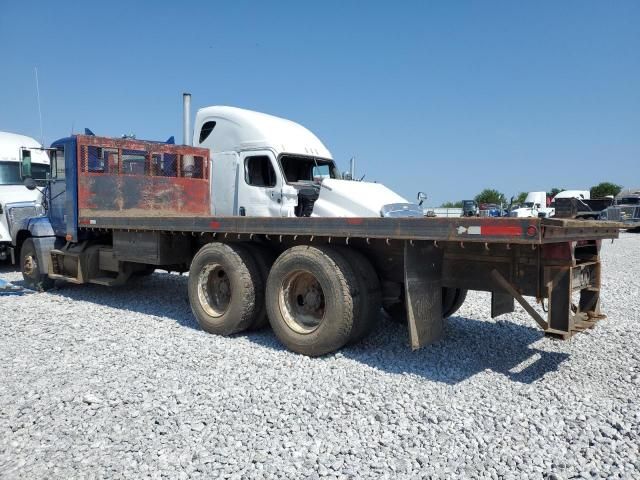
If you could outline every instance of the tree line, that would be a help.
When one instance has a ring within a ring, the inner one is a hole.
[[[473,198],[479,204],[509,204],[511,199],[507,199],[503,193],[495,189],[486,188]],[[622,186],[609,182],[602,182],[590,188],[590,194],[591,198],[602,198],[611,195],[615,196],[622,190]],[[513,197],[513,204],[521,204],[524,202],[528,192],[521,192]],[[447,208],[462,208],[462,200],[453,202],[444,202],[440,207]],[[547,192],[547,196],[552,198],[557,194],[566,189],[555,187]]]

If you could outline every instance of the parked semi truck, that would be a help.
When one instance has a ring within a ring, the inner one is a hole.
[[[600,212],[600,219],[612,221],[621,222],[628,231],[636,232],[640,232],[640,189],[629,188],[622,191],[615,197],[614,204],[609,206]]]
[[[26,136],[8,132],[0,132],[0,261],[11,260],[13,263],[12,231],[17,223],[24,218],[33,217],[44,212],[42,205],[42,197],[40,192],[26,189],[21,178],[20,161],[23,151],[31,156],[31,177],[40,182],[44,180],[49,170],[49,157],[36,140]]]
[[[519,302],[546,333],[566,338],[595,324],[600,317],[600,242],[619,235],[616,223],[530,218],[448,218],[406,217],[401,206],[385,208],[393,197],[376,198],[381,209],[346,199],[353,198],[346,184],[352,185],[358,197],[358,182],[340,181],[328,156],[313,140],[299,135],[283,141],[280,153],[258,144],[260,131],[255,133],[256,142],[228,140],[228,144],[206,148],[76,134],[51,144],[52,171],[47,190],[47,216],[24,220],[14,240],[26,286],[45,291],[57,281],[118,286],[158,268],[189,273],[188,296],[193,313],[203,329],[213,334],[228,335],[270,324],[280,341],[293,351],[312,356],[326,354],[365,337],[379,319],[381,307],[391,314],[403,313],[408,324],[411,347],[418,348],[442,337],[444,319],[456,313],[469,289],[491,292],[491,317],[514,311],[514,300]],[[352,207],[351,216],[313,216],[313,211],[327,191],[327,205],[338,202],[342,212]],[[197,116],[195,137],[200,145],[206,145],[206,115]],[[532,307],[525,295],[546,303],[545,317]],[[260,205],[276,208],[273,203],[282,205],[277,215],[259,215]],[[295,149],[298,161],[285,158]],[[214,130],[223,122],[216,116]],[[29,177],[24,182],[34,188]]]

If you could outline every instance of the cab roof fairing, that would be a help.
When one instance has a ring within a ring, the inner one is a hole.
[[[49,164],[49,158],[45,150],[34,150],[37,149],[41,149],[42,145],[34,139],[24,135],[7,132],[0,132],[0,161],[5,161],[18,162],[20,159],[20,148],[27,148],[32,149],[32,161],[35,163]]]
[[[208,147],[213,154],[233,151],[238,152],[247,150],[270,149],[277,155],[284,153],[319,157],[333,160],[331,153],[312,131],[299,124],[289,120],[267,114],[239,108],[226,106],[212,106],[199,109],[196,115],[193,142],[193,146]],[[202,126],[209,121],[216,121],[215,127],[208,137],[200,144],[199,137]]]

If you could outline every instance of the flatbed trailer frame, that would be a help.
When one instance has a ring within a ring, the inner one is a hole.
[[[143,216],[103,216],[95,212],[90,216],[80,216],[78,230],[109,233],[153,240],[175,236],[191,236],[196,243],[221,242],[254,242],[265,243],[281,250],[300,244],[329,244],[350,246],[365,254],[381,277],[403,284],[411,347],[415,349],[440,339],[443,331],[442,287],[492,292],[491,308],[492,317],[514,311],[514,300],[518,301],[547,334],[565,339],[582,330],[593,327],[602,316],[600,309],[600,264],[599,253],[602,239],[618,238],[618,225],[610,222],[525,218],[275,218],[188,216],[161,217]],[[547,302],[546,319],[523,297],[532,296],[539,302]]]

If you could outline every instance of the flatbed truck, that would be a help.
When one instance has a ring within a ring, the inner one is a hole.
[[[315,217],[214,216],[210,210],[210,152],[206,148],[76,134],[51,144],[51,177],[46,191],[47,216],[22,220],[14,244],[26,285],[37,290],[47,290],[57,281],[120,286],[135,276],[147,275],[157,268],[188,273],[189,304],[202,329],[213,334],[229,335],[270,324],[277,337],[290,350],[312,357],[327,354],[364,338],[381,318],[381,310],[403,313],[409,328],[409,344],[415,349],[442,338],[444,321],[460,307],[468,290],[491,291],[491,317],[514,312],[514,300],[521,304],[545,333],[565,338],[594,325],[602,316],[600,309],[601,275],[600,247],[602,240],[618,237],[618,225],[610,222],[563,220],[541,218]],[[541,315],[525,297],[546,303],[546,315]],[[26,178],[29,189],[36,186]]]

